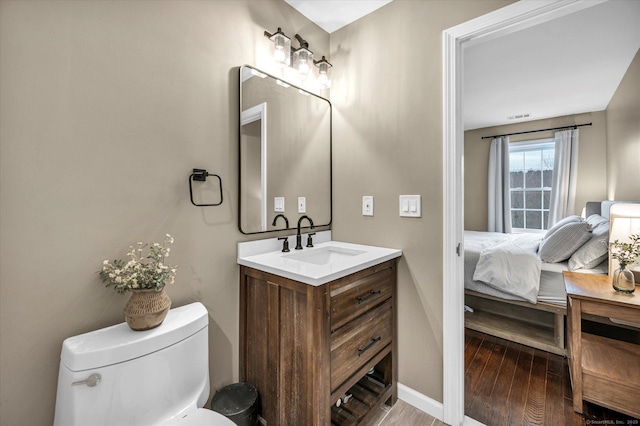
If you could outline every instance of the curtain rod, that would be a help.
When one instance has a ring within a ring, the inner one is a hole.
[[[544,129],[527,131],[517,132],[505,134],[489,136],[484,136],[480,139],[492,139],[498,137],[508,136],[539,132],[557,130],[564,129],[568,129],[572,128],[575,129],[578,127],[587,126],[591,126],[593,123],[584,123],[586,124],[571,125]]]

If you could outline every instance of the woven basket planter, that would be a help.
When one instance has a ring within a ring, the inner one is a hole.
[[[145,289],[143,290],[132,290],[132,294],[124,309],[125,319],[131,329],[138,331],[148,330],[159,326],[165,318],[171,306],[171,301],[164,290],[158,292],[152,289]]]

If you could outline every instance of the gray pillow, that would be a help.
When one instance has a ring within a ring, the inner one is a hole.
[[[581,247],[573,254],[569,260],[569,270],[588,269],[593,269],[608,258],[608,249],[609,221],[604,222],[594,228],[591,239]]]
[[[567,223],[555,230],[549,237],[545,237],[541,243],[539,249],[539,255],[542,261],[549,263],[555,263],[563,261],[570,258],[572,254],[590,239],[592,235],[592,227],[585,221],[580,221]]]

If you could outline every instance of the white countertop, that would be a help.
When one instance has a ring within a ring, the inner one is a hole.
[[[402,250],[387,248],[334,241],[331,241],[331,231],[323,231],[314,236],[314,247],[310,248],[305,247],[301,250],[295,250],[295,235],[289,237],[290,252],[281,252],[282,242],[276,238],[238,243],[238,252],[237,263],[249,267],[315,286],[321,285],[378,264],[402,256]],[[311,258],[324,254],[337,254],[330,261],[324,264],[311,263],[302,259]],[[303,247],[306,243],[307,237],[304,233],[302,237]]]

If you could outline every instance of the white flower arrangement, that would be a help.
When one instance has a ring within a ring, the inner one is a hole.
[[[615,240],[611,245],[611,254],[613,258],[619,261],[621,269],[623,269],[628,265],[633,264],[640,256],[640,234],[630,235],[629,238],[632,242],[626,243]]]
[[[130,246],[131,250],[127,254],[129,261],[116,260],[112,263],[108,260],[104,260],[102,269],[99,273],[102,281],[107,283],[107,287],[112,286],[120,294],[133,290],[152,289],[159,292],[168,284],[174,283],[177,266],[171,266],[165,263],[165,259],[171,254],[168,245],[174,243],[172,235],[167,234],[163,244],[153,243],[150,247],[147,243],[138,242],[136,247]],[[143,250],[149,246],[149,254],[143,257]]]

